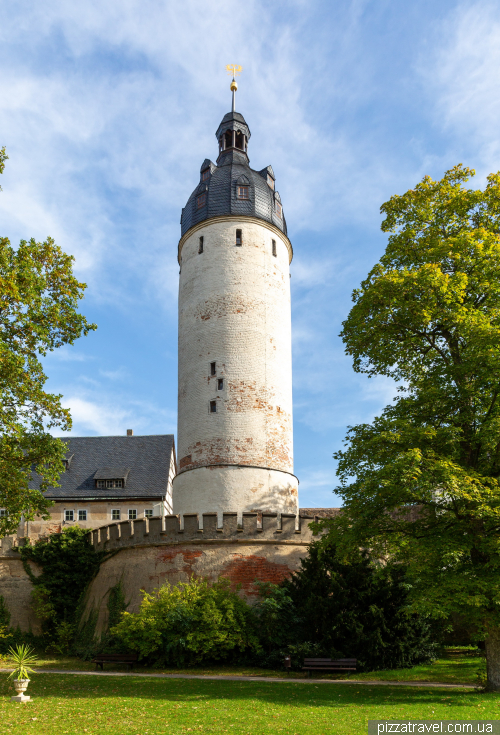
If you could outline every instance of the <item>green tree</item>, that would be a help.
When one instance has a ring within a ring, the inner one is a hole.
[[[44,386],[47,379],[40,360],[49,352],[65,344],[73,344],[77,338],[97,328],[76,311],[86,286],[75,278],[72,271],[74,257],[66,255],[49,237],[45,242],[22,241],[15,250],[7,238],[0,238],[0,508],[6,509],[7,515],[0,516],[0,537],[16,530],[22,515],[29,521],[37,515],[47,518],[47,510],[51,503],[42,493],[47,487],[56,485],[63,467],[62,460],[66,447],[64,442],[51,436],[49,431],[54,428],[66,430],[71,427],[70,412],[61,406],[61,396],[45,392]],[[5,149],[0,149],[0,174],[4,169]],[[37,481],[31,484],[33,469],[37,474]]]
[[[389,557],[407,563],[413,609],[447,620],[456,613],[464,615],[486,640],[489,689],[500,689],[500,174],[490,174],[484,191],[464,187],[475,171],[456,165],[439,182],[426,177],[415,188],[386,202],[380,210],[386,215],[381,230],[390,233],[386,252],[353,296],[354,305],[342,328],[347,353],[352,355],[356,372],[393,377],[399,389],[396,399],[372,423],[350,427],[343,450],[336,453],[345,511],[329,524],[331,537],[346,558],[362,545],[383,558]]]

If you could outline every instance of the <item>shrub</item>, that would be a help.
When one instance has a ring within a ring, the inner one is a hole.
[[[326,538],[310,544],[308,556],[301,560],[301,568],[278,587],[261,585],[263,599],[256,607],[261,635],[261,647],[267,651],[261,662],[264,666],[283,662],[284,655],[292,655],[292,667],[301,667],[301,658],[310,655],[340,658],[353,657],[358,659],[358,669],[366,670],[409,667],[432,658],[437,648],[433,641],[433,631],[427,619],[407,612],[407,588],[404,568],[400,565],[375,566],[366,553],[361,553],[355,563],[343,564],[336,558],[335,547]]]
[[[195,580],[173,586],[167,583],[150,594],[144,592],[140,610],[137,614],[122,612],[120,622],[109,632],[130,650],[138,651],[140,658],[157,665],[188,665],[207,660],[225,660],[238,657],[245,652],[258,649],[258,640],[255,629],[255,622],[250,606],[230,589],[230,581],[222,579],[211,586],[206,580]]]

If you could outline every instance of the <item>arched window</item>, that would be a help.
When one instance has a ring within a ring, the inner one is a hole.
[[[237,131],[235,137],[235,147],[239,149],[244,150],[244,137],[241,131]]]

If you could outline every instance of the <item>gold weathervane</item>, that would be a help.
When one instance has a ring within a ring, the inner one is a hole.
[[[238,85],[236,81],[236,76],[240,74],[242,70],[242,65],[231,64],[226,66],[226,72],[232,76],[232,80],[230,86],[232,93],[232,111],[235,112],[235,93],[238,89]]]

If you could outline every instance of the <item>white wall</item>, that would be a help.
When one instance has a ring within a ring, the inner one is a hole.
[[[178,476],[174,481],[174,512],[194,512],[264,508],[290,513],[289,502],[276,489],[276,503],[269,503],[270,488],[289,487],[291,475],[286,475],[278,482],[270,478],[269,469],[293,474],[291,331],[289,267],[289,242],[276,228],[253,218],[217,218],[194,230],[182,241],[179,310]],[[262,468],[262,479],[257,478],[258,470],[239,475],[240,490],[231,479],[226,482],[233,488],[227,496],[225,484],[209,483],[212,506],[187,510],[183,504],[190,497],[206,493],[200,486],[200,473],[184,471],[197,467],[225,464]],[[235,245],[236,229],[242,229],[243,245],[239,247]],[[217,414],[209,413],[210,400],[217,400]],[[210,364],[215,360],[217,367],[216,376],[210,376]],[[216,390],[219,377],[224,380],[224,390]],[[277,244],[277,258],[272,255],[272,239]],[[199,239],[204,238],[203,253],[199,254]]]

